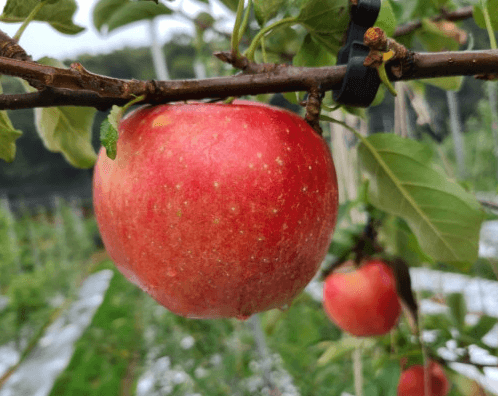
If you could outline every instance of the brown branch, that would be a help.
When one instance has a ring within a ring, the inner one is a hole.
[[[152,81],[124,80],[90,73],[79,64],[74,64],[68,70],[31,62],[0,57],[0,74],[20,77],[32,82],[41,84],[48,88],[32,94],[0,95],[0,109],[14,109],[56,106],[88,106],[104,109],[116,104],[120,105],[138,96],[145,95],[144,103],[154,104],[186,100],[196,100],[208,98],[223,98],[231,96],[254,95],[265,93],[308,91],[313,87],[320,86],[323,91],[339,89],[346,70],[346,66],[337,66],[313,68],[268,64],[258,65],[260,73],[195,80]],[[424,53],[409,53],[407,58],[388,63],[387,68],[391,80],[404,80],[478,74],[498,73],[498,51],[489,50],[483,51]]]
[[[436,22],[441,20],[456,21],[465,19],[469,18],[473,16],[473,6],[467,6],[452,12],[443,12],[430,20]],[[409,34],[422,26],[422,22],[419,20],[415,20],[417,21],[412,21],[397,27],[394,32],[393,37],[397,37]]]
[[[498,50],[483,50],[481,51],[464,51],[444,52],[422,53],[413,53],[413,67],[412,72],[403,72],[399,78],[392,78],[392,80],[406,80],[430,78],[455,76],[462,75],[472,76],[478,74],[486,74],[495,73],[498,68]],[[391,64],[391,68],[396,66]]]
[[[480,204],[484,207],[494,211],[498,211],[498,203],[490,202],[492,201],[479,200]]]
[[[8,57],[10,58],[22,60],[31,60],[31,58],[18,43],[15,39],[12,38],[2,31],[0,29],[0,56]]]
[[[268,67],[273,71],[267,73],[251,74],[195,80],[150,81],[124,80],[111,78],[90,73],[78,65],[74,66],[70,69],[62,69],[38,64],[34,62],[22,62],[0,57],[0,74],[9,75],[39,81],[51,89],[30,94],[0,95],[0,109],[15,109],[37,107],[62,106],[91,106],[99,108],[106,108],[116,104],[123,104],[137,96],[146,95],[144,102],[154,104],[175,101],[210,98],[223,98],[231,96],[254,95],[265,93],[296,91],[307,91],[310,87],[318,85],[317,80],[326,90],[337,89],[345,73],[346,66],[314,68],[295,67],[284,65],[272,65]]]

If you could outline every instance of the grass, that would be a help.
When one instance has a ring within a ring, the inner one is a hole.
[[[140,304],[143,299],[142,292],[117,273],[110,262],[100,265],[98,269],[111,268],[116,274],[112,278],[109,289],[101,306],[96,313],[90,326],[75,346],[75,351],[68,367],[57,380],[50,395],[89,395],[123,395],[122,387],[127,376],[134,374],[129,372],[129,367],[137,359],[141,331],[140,326]]]
[[[9,298],[6,308],[0,311],[0,345],[14,341],[23,359],[42,335],[44,330],[73,299],[78,288],[88,269],[88,258],[94,249],[92,233],[96,232],[95,219],[86,219],[81,216],[78,207],[57,200],[54,212],[50,214],[42,208],[35,214],[24,211],[15,215],[10,211],[8,199],[0,199],[0,294]],[[0,379],[0,385],[6,378],[5,376]]]

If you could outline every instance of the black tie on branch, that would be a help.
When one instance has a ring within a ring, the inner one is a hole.
[[[347,65],[347,70],[341,86],[340,90],[334,91],[333,97],[336,102],[345,105],[360,107],[367,107],[371,104],[375,97],[380,83],[380,79],[375,69],[364,66],[364,62],[371,49],[364,44],[364,35],[368,28],[372,27],[376,20],[380,10],[381,4],[381,0],[358,0],[356,5],[353,5],[351,9],[351,20],[348,28],[346,44],[339,50],[337,65]]]

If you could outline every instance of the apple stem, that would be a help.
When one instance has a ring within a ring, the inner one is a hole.
[[[362,349],[361,344],[353,351],[352,359],[353,357],[353,366],[354,380],[355,392],[356,396],[363,396],[363,385],[362,362]]]
[[[323,133],[322,129],[319,123],[320,117],[321,104],[323,96],[323,92],[319,86],[314,86],[309,89],[307,101],[305,102],[306,110],[305,121],[321,136]]]

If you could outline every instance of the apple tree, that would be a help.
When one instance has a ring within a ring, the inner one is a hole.
[[[193,80],[125,80],[93,73],[78,62],[67,67],[60,61],[48,58],[33,60],[21,47],[32,21],[44,21],[63,34],[77,34],[85,28],[72,23],[76,6],[75,0],[8,0],[0,17],[2,23],[22,23],[13,38],[0,32],[0,74],[22,79],[24,94],[1,94],[0,158],[9,163],[15,159],[16,140],[23,134],[12,125],[6,110],[34,108],[37,132],[48,150],[59,153],[76,168],[96,168],[94,191],[96,215],[106,248],[122,273],[173,312],[191,318],[247,317],[260,311],[288,306],[318,272],[326,284],[324,308],[345,334],[339,341],[324,343],[319,365],[326,365],[340,354],[353,352],[356,395],[362,395],[361,353],[376,353],[376,364],[408,366],[401,378],[411,378],[416,385],[400,382],[401,395],[431,390],[440,396],[449,393],[450,362],[472,363],[482,371],[486,366],[471,361],[468,348],[475,344],[493,354],[494,350],[481,340],[497,322],[483,313],[475,324],[465,322],[466,307],[462,293],[448,296],[449,315],[422,316],[410,280],[410,267],[449,268],[455,272],[472,274],[477,260],[481,225],[497,208],[491,203],[478,201],[470,185],[463,185],[441,167],[432,147],[407,133],[405,99],[411,97],[420,117],[427,107],[424,97],[430,86],[457,92],[465,76],[473,76],[489,86],[491,109],[496,124],[496,79],[498,75],[498,54],[495,33],[498,28],[498,3],[494,0],[420,0],[407,2],[347,0],[221,0],[231,21],[231,33],[223,32],[224,20],[217,20],[210,1],[196,1],[201,11],[191,19],[175,1],[99,0],[93,11],[93,25],[100,33],[115,34],[130,24],[178,15],[189,20],[195,28],[196,68],[201,78]],[[390,95],[396,97],[396,131],[367,135],[368,107],[377,105]],[[471,19],[488,35],[491,49],[470,50],[471,42],[460,21]],[[101,126],[102,149],[98,155],[91,146],[91,128],[97,110],[111,110]],[[289,102],[304,107],[300,116],[260,103],[278,92]],[[378,315],[376,321],[390,323],[370,333],[361,322],[362,310]],[[441,357],[436,350],[455,337],[460,351],[452,360]],[[390,333],[390,339],[376,337],[363,341],[346,335],[369,336]],[[439,330],[435,341],[426,341],[422,330]],[[383,306],[382,283],[394,297]],[[319,268],[326,254],[335,259]],[[466,383],[450,390],[461,395]],[[369,76],[358,84],[355,72]],[[157,50],[154,56],[156,65],[162,65]],[[333,159],[326,141],[331,141]]]

